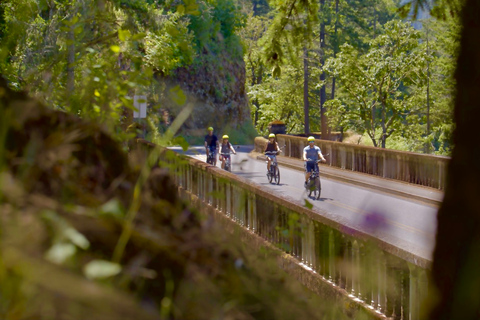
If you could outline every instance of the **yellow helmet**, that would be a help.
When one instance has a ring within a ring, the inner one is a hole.
[[[269,138],[275,138],[275,134],[271,133],[270,135],[269,133]]]
[[[309,141],[307,142],[314,142],[315,140],[316,139],[312,136],[309,136],[307,140]]]
[[[229,139],[229,136],[227,135],[223,135],[222,139]]]
[[[214,130],[213,127],[208,127],[208,131],[213,131]]]

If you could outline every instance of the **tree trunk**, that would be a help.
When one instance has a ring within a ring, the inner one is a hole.
[[[324,104],[326,100],[326,89],[325,82],[326,76],[324,70],[323,70],[325,62],[325,20],[322,16],[320,26],[320,69],[321,67],[320,82],[324,84],[320,87],[320,104],[321,126],[321,138],[328,141],[328,127],[327,129],[328,123],[327,118],[325,112]],[[320,9],[322,14],[325,6],[325,0],[320,0]]]
[[[259,108],[260,108],[259,104],[258,99],[255,99],[253,102],[253,104],[255,107],[254,119],[254,123],[255,127],[257,126],[258,122]]]
[[[427,60],[427,134],[427,139],[425,149],[425,153],[430,154],[430,142],[428,141],[430,133],[430,64],[428,58]],[[429,51],[429,42],[428,23],[426,26],[426,37],[427,53],[427,57],[429,57],[430,52]]]
[[[387,134],[386,123],[386,110],[385,99],[382,98],[381,120],[381,130],[382,128],[381,134],[382,134],[380,139],[382,148],[385,148]]]
[[[305,44],[304,49],[304,124],[305,135],[310,133],[309,122],[309,92],[308,79],[309,75],[308,64],[308,50],[306,46]]]
[[[447,182],[444,199],[438,214],[438,225],[432,270],[433,281],[438,291],[436,303],[430,315],[429,319],[480,319],[480,203],[479,199],[480,191],[480,145],[475,140],[478,135],[478,122],[480,118],[480,45],[478,38],[480,31],[480,2],[475,0],[467,0],[462,12],[462,25],[460,49],[455,77],[457,84],[457,92],[455,102],[454,116],[456,127],[453,138],[454,142],[454,147],[451,160],[449,164]]]
[[[334,42],[332,43],[333,47],[333,57],[336,58],[336,56],[338,49],[338,37],[337,39],[338,33],[338,22],[339,4],[339,0],[335,0],[335,11],[336,17],[334,29]],[[336,79],[334,75],[332,78],[332,82],[331,99],[333,100],[335,97],[335,91]],[[343,134],[343,128],[342,130],[342,136]]]
[[[252,64],[252,86],[259,84],[261,84],[263,80],[263,65],[261,65],[261,61],[259,61],[260,68],[258,75],[255,74],[255,69]],[[255,99],[253,102],[254,107],[255,105],[254,122],[254,123],[256,127],[258,123],[258,119],[259,111],[260,107],[258,99]]]
[[[69,32],[68,30],[67,39],[69,43],[67,46],[67,96],[70,96],[69,97],[73,94],[75,82],[74,83],[75,77],[74,71],[75,57],[75,41],[74,28],[75,27],[71,26]]]

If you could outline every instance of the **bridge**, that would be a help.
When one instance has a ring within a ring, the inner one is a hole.
[[[333,296],[344,302],[352,314],[361,309],[369,313],[374,318],[419,319],[422,312],[422,302],[428,292],[428,274],[430,269],[436,226],[436,211],[443,195],[439,190],[376,177],[362,173],[348,172],[345,178],[345,169],[322,166],[322,197],[318,202],[307,198],[303,188],[302,164],[300,160],[287,157],[280,159],[281,185],[268,184],[266,173],[266,166],[259,153],[250,152],[252,148],[241,148],[239,154],[233,158],[233,173],[206,164],[202,148],[192,148],[186,155],[164,149],[161,159],[176,171],[175,178],[181,195],[202,211],[213,216],[228,229],[238,229],[249,246],[255,248],[263,247],[278,253],[278,262],[281,267],[312,291],[322,296]],[[155,146],[144,142],[142,146],[148,150]],[[256,141],[256,150],[261,149],[261,141]],[[354,183],[345,183],[348,178]]]

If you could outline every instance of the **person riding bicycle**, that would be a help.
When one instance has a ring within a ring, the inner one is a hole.
[[[305,162],[305,188],[311,175],[311,173],[317,169],[317,162],[319,159],[323,162],[327,162],[326,161],[321,151],[321,149],[317,146],[315,146],[315,139],[313,136],[309,136],[307,140],[308,140],[308,146],[304,148],[303,153],[303,159]]]
[[[207,161],[210,154],[211,152],[213,155],[213,165],[216,165],[216,148],[217,150],[219,144],[217,136],[213,134],[213,127],[209,127],[208,129],[208,133],[205,137],[205,147],[206,151]]]
[[[232,145],[229,141],[229,136],[227,135],[223,135],[222,140],[223,140],[221,145],[220,146],[220,155],[219,157],[221,162],[222,160],[221,168],[224,169],[225,167],[226,156],[222,155],[225,154],[229,154],[231,150],[232,154],[236,154],[236,152]]]
[[[275,140],[275,134],[271,133],[270,135],[269,133],[269,140],[265,147],[264,153],[268,152],[272,152],[276,151],[278,153],[282,152],[281,151],[281,150],[278,145],[278,144]],[[270,170],[271,164],[275,156],[274,154],[270,153],[271,154],[266,154],[267,161],[267,171],[270,172]]]

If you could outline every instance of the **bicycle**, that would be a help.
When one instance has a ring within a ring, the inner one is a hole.
[[[215,165],[215,149],[211,148],[210,147],[209,152],[207,158],[207,163],[213,165]]]
[[[307,162],[315,162],[315,169],[311,174],[307,182],[305,188],[309,193],[308,197],[312,197],[313,194],[313,197],[316,201],[320,198],[321,192],[321,182],[320,178],[319,171],[318,163],[322,162],[322,160],[315,160],[307,159]],[[326,156],[329,154],[325,155]],[[305,165],[306,167],[306,162]]]
[[[225,159],[225,163],[224,170],[231,172],[231,154],[229,153],[220,153]]]
[[[278,151],[267,151],[266,150],[265,155],[269,156],[273,159],[270,165],[270,169],[269,172],[267,169],[267,177],[269,182],[272,183],[273,180],[274,182],[277,186],[280,182],[280,172],[278,166],[276,155],[278,154]]]

